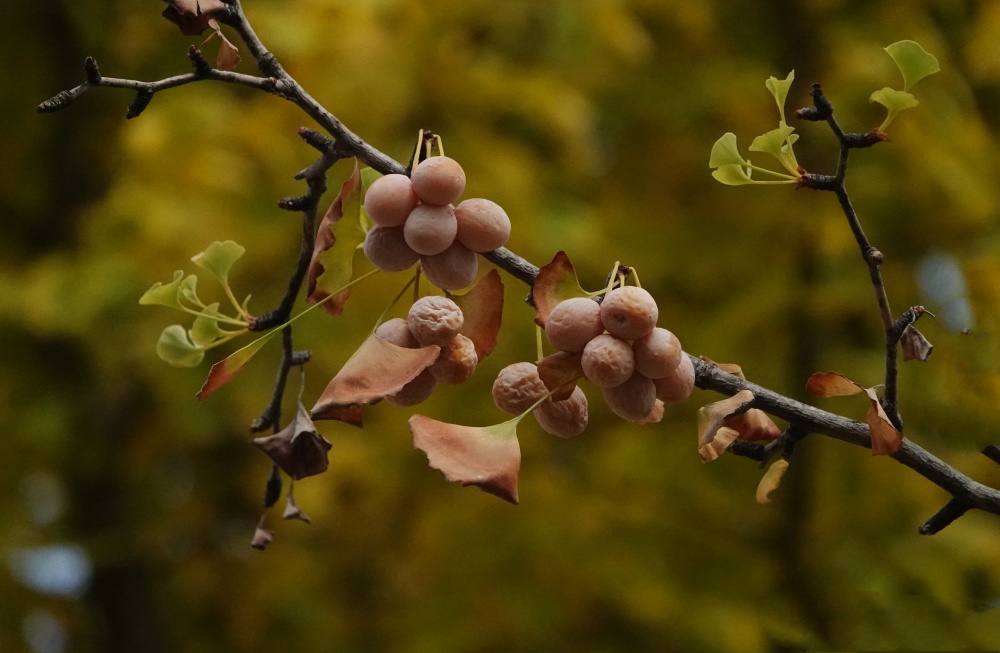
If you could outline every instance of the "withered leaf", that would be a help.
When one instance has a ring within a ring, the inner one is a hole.
[[[640,424],[652,424],[659,423],[662,419],[665,413],[665,404],[661,399],[656,399],[653,408],[647,416],[635,423]]]
[[[227,9],[226,4],[220,0],[163,0],[169,5],[160,15],[177,25],[182,33],[187,36],[199,35],[205,30],[213,26],[213,16],[218,13]]]
[[[698,450],[702,461],[706,462],[717,459],[739,435],[737,431],[723,425],[726,418],[754,399],[753,393],[749,390],[742,390],[732,396],[700,408],[697,414],[698,436]]]
[[[789,462],[785,459],[779,459],[772,464],[762,478],[758,486],[756,494],[756,503],[763,504],[771,502],[770,494],[779,487],[781,479],[789,467]]]
[[[933,345],[912,325],[908,325],[902,334],[900,341],[904,362],[914,360],[925,362],[929,359],[933,349]]]
[[[251,544],[252,548],[263,551],[273,540],[274,536],[273,532],[262,527],[258,526],[252,539]]]
[[[364,241],[365,233],[361,225],[361,178],[359,166],[356,160],[353,172],[343,184],[338,195],[325,214],[318,229],[307,277],[307,302],[317,303],[350,283],[353,272],[353,259],[357,246]],[[350,294],[349,289],[341,292],[333,299],[323,304],[323,309],[332,316],[339,316]]]
[[[218,389],[233,380],[242,370],[254,355],[272,338],[282,330],[274,329],[238,350],[226,358],[213,364],[205,381],[196,396],[200,399],[205,399]]]
[[[563,401],[571,396],[576,386],[576,381],[583,377],[581,362],[582,352],[573,353],[560,351],[547,356],[537,363],[537,368],[539,377],[549,391],[554,391],[552,401]]]
[[[893,425],[884,410],[874,388],[866,388],[837,373],[826,372],[812,375],[807,383],[807,389],[814,394],[824,397],[841,396],[865,393],[868,397],[870,405],[864,420],[869,427],[872,440],[872,455],[891,455],[897,452],[902,445],[903,436]]]
[[[344,419],[345,411],[351,416],[351,411],[359,411],[361,405],[372,404],[388,395],[394,394],[434,362],[440,351],[440,347],[433,345],[417,348],[405,348],[388,342],[371,334],[345,364],[324,390],[312,410],[313,419],[336,419],[360,425],[360,418],[357,423]]]
[[[296,519],[311,525],[311,519],[303,512],[301,510],[295,501],[294,496],[290,491],[286,496],[286,505],[282,517],[284,520]]]
[[[332,445],[317,432],[308,412],[300,402],[295,417],[289,425],[276,434],[265,437],[253,438],[252,443],[259,448],[283,471],[295,480],[319,474],[328,468],[328,452]]]
[[[461,295],[446,293],[463,311],[464,321],[460,333],[472,340],[477,355],[480,361],[491,353],[496,346],[498,334],[501,326],[504,295],[504,287],[498,271],[493,268],[465,293]]]
[[[536,311],[535,323],[543,327],[550,311],[558,304],[564,300],[574,297],[583,297],[588,296],[585,290],[580,286],[575,269],[564,251],[558,251],[550,263],[540,268],[532,287],[532,297]]]
[[[753,442],[758,441],[771,441],[779,437],[781,432],[769,415],[756,408],[752,408],[744,413],[727,417],[724,421],[724,425],[737,431],[741,440]]]
[[[221,41],[216,60],[216,68],[225,71],[230,71],[235,69],[242,60],[238,52],[238,48],[233,44],[219,32]]]
[[[814,373],[807,381],[806,388],[811,393],[817,396],[823,397],[846,396],[863,393],[865,388],[840,374],[835,372]]]
[[[463,486],[474,485],[485,491],[513,504],[518,504],[517,487],[521,456],[516,433],[517,419],[486,427],[472,427],[445,423],[417,414],[410,418],[409,425],[415,447],[426,454],[431,467],[442,472],[447,480],[461,483]]]

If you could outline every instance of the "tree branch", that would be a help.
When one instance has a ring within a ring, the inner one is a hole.
[[[93,59],[88,58],[85,68],[88,80],[74,88],[60,92],[37,107],[40,112],[62,109],[90,88],[100,86],[125,88],[150,97],[157,92],[204,80],[241,84],[291,100],[335,138],[332,145],[310,130],[301,132],[305,140],[325,153],[297,177],[306,179],[310,189],[304,197],[283,200],[283,207],[304,212],[302,252],[281,305],[270,314],[257,319],[255,329],[277,319],[297,296],[302,280],[302,263],[311,252],[315,229],[316,205],[325,187],[325,173],[339,157],[355,157],[381,173],[405,173],[407,167],[366,143],[309,95],[284,69],[258,38],[246,18],[239,0],[227,0],[231,11],[217,18],[238,32],[263,77],[213,70],[195,49],[188,53],[196,72],[151,82],[102,77]],[[886,412],[899,423],[896,407],[896,349],[902,329],[919,315],[893,320],[879,270],[883,255],[867,241],[843,183],[850,149],[871,146],[885,138],[879,133],[855,134],[843,132],[833,117],[833,105],[825,98],[819,85],[813,85],[814,107],[799,110],[796,115],[803,120],[826,121],[841,143],[837,172],[834,176],[805,174],[802,185],[835,193],[853,231],[872,279],[886,336]],[[786,450],[811,432],[870,449],[871,435],[867,425],[813,407],[722,371],[719,367],[687,353],[695,367],[697,387],[730,396],[747,389],[754,394],[754,406],[791,424],[780,447]],[[935,533],[972,507],[1000,516],[1000,491],[974,481],[906,438],[893,458],[951,494],[954,499],[919,529],[923,533]],[[291,351],[291,332],[286,330],[284,352],[271,405],[254,424],[258,429],[276,428],[288,372],[294,365],[303,365],[309,354]],[[538,268],[508,249],[503,248],[484,254],[486,259],[530,287],[537,276]],[[779,449],[779,445],[770,445],[743,452],[755,459],[765,461]],[[1000,448],[983,452],[1000,462]]]

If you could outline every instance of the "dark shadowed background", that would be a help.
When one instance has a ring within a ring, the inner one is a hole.
[[[165,308],[138,306],[139,295],[216,240],[237,239],[248,251],[230,276],[238,294],[252,293],[251,311],[265,312],[277,304],[298,249],[299,217],[275,208],[277,198],[304,192],[292,175],[315,158],[295,133],[310,120],[279,98],[209,82],[158,94],[143,116],[124,121],[129,92],[99,88],[56,115],[36,115],[36,103],[83,80],[82,59],[93,54],[106,75],[150,80],[186,71],[188,38],[159,16],[162,3],[80,1],[12,4],[0,26],[0,48],[7,73],[0,96],[0,416],[0,651],[65,651],[737,651],[997,648],[1000,644],[1000,519],[972,513],[933,538],[917,536],[916,527],[948,499],[942,491],[891,460],[818,436],[801,444],[771,505],[753,501],[761,470],[745,458],[698,462],[694,412],[718,396],[700,391],[655,426],[637,427],[613,417],[591,390],[591,426],[575,441],[557,440],[525,421],[519,507],[445,481],[411,445],[406,410],[382,404],[367,411],[364,431],[333,422],[319,425],[333,445],[328,473],[298,483],[295,496],[313,525],[269,519],[277,539],[264,554],[248,547],[270,462],[248,443],[248,425],[269,399],[279,348],[270,344],[236,382],[200,403],[195,395],[216,352],[199,369],[172,369],[153,352],[160,330],[178,319]],[[880,382],[881,332],[867,273],[832,195],[783,187],[726,187],[712,180],[707,163],[713,141],[732,130],[744,147],[778,120],[764,79],[796,71],[787,109],[807,105],[810,83],[821,82],[846,130],[868,131],[883,120],[868,94],[901,81],[883,46],[914,38],[940,59],[942,70],[913,89],[922,104],[891,126],[892,143],[852,154],[847,184],[871,240],[887,257],[883,270],[895,312],[923,303],[940,317],[920,327],[937,347],[929,364],[908,363],[901,372],[901,403],[908,436],[980,481],[1000,486],[1000,469],[977,452],[998,436],[1000,277],[998,134],[1000,115],[1000,4],[951,0],[753,2],[650,0],[457,1],[453,0],[246,0],[246,11],[264,41],[309,92],[370,143],[402,161],[422,126],[440,132],[469,177],[468,195],[489,197],[504,206],[515,224],[510,247],[538,265],[565,249],[588,289],[598,287],[615,259],[634,265],[660,304],[661,320],[692,353],[741,365],[750,379],[798,398],[810,373],[834,369],[868,386]],[[534,332],[523,285],[509,278],[499,347],[464,387],[442,387],[419,412],[456,423],[489,424],[503,419],[489,397],[493,377],[507,363],[534,358]],[[314,351],[304,399],[310,405],[402,283],[394,274],[357,289],[340,320],[313,314],[297,330],[297,343]],[[836,161],[835,140],[823,124],[797,124],[799,162],[810,171],[831,173]],[[815,403],[859,419],[866,402],[848,398]],[[343,162],[331,172],[333,189],[349,174]]]

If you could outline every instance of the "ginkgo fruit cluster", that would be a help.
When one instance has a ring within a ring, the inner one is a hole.
[[[365,196],[364,208],[375,224],[366,236],[363,247],[367,258],[377,267],[386,271],[406,270],[419,260],[426,277],[438,287],[447,290],[456,290],[468,286],[475,279],[478,269],[478,253],[490,252],[506,244],[511,230],[510,220],[501,207],[488,199],[473,198],[454,205],[465,189],[466,179],[463,169],[455,160],[445,156],[433,156],[419,163],[409,177],[402,174],[385,175],[372,183]]]
[[[579,356],[579,365],[583,377],[600,388],[604,399],[613,412],[625,419],[636,422],[656,420],[657,399],[666,404],[676,403],[687,398],[693,390],[695,378],[693,364],[683,353],[679,340],[670,331],[657,326],[658,310],[655,300],[646,290],[636,286],[623,286],[610,290],[600,303],[591,298],[577,297],[562,301],[553,308],[545,320],[545,333],[550,343],[559,350]]]
[[[460,333],[464,323],[464,316],[460,307],[450,298],[438,296],[424,296],[412,304],[406,319],[395,318],[382,323],[375,331],[376,336],[399,347],[415,348],[433,345],[440,347],[440,352],[434,362],[396,393],[385,397],[389,402],[398,406],[410,406],[418,404],[429,398],[440,383],[461,384],[470,378],[479,362],[473,341]]]
[[[589,406],[586,396],[579,387],[574,388],[569,397],[562,400],[556,400],[552,397],[545,398],[550,392],[539,375],[538,367],[534,363],[518,362],[503,368],[494,383],[492,391],[494,401],[498,408],[510,414],[519,415],[530,409],[541,400],[532,414],[543,430],[553,435],[566,438],[577,436],[586,428],[589,418]]]

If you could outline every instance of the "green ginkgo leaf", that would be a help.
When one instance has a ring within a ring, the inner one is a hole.
[[[166,362],[177,367],[193,367],[198,365],[204,357],[204,350],[191,341],[188,333],[183,326],[175,324],[165,328],[161,334],[156,346],[157,355]]]
[[[174,271],[173,280],[166,284],[158,282],[145,292],[139,300],[139,305],[160,305],[180,309],[181,305],[178,298],[183,280],[184,274],[182,270]]]
[[[245,248],[234,241],[229,240],[222,242],[217,241],[213,243],[204,251],[194,256],[191,260],[199,266],[209,271],[218,278],[221,283],[225,286],[228,280],[228,273],[233,264],[245,253]]]
[[[183,299],[197,306],[201,306],[203,305],[197,294],[197,276],[192,274],[184,278],[180,285],[179,292],[179,298]]]
[[[755,138],[749,148],[750,151],[762,152],[771,154],[780,159],[784,152],[783,147],[791,135],[795,128],[787,126],[777,128]]]
[[[888,114],[885,120],[877,131],[884,131],[894,120],[900,112],[918,106],[919,102],[912,94],[886,87],[873,93],[870,97],[870,101],[879,103],[887,108]]]
[[[218,318],[222,316],[219,312],[219,303],[215,302],[204,309],[200,315],[196,317],[190,332],[191,339],[196,346],[202,347],[206,347],[219,338],[223,337],[226,334],[219,328]]]
[[[712,147],[709,164],[710,168],[719,168],[723,166],[736,165],[737,167],[746,163],[738,151],[736,134],[729,132],[718,139]]]
[[[903,40],[887,46],[885,50],[897,65],[903,75],[904,85],[904,91],[908,91],[919,81],[929,75],[940,71],[939,61],[932,55],[925,51],[921,45],[911,40]]]
[[[726,185],[741,185],[754,183],[745,170],[743,165],[739,164],[726,164],[720,166],[712,172],[712,176],[718,181]]]
[[[788,92],[791,85],[794,80],[794,70],[791,70],[784,80],[779,80],[773,76],[768,78],[765,83],[767,89],[773,96],[778,106],[781,118],[781,121],[784,125],[785,119],[784,108]]]

